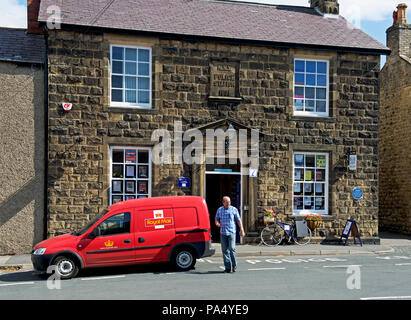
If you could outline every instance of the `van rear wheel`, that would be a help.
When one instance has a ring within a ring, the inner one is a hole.
[[[186,248],[182,249],[179,249],[173,256],[173,264],[176,269],[180,271],[187,271],[193,268],[196,262],[196,258],[193,253],[190,249],[184,249]]]

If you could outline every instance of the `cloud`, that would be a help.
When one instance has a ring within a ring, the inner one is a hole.
[[[0,27],[23,28],[27,28],[27,7],[25,3],[21,3],[17,0],[1,0],[0,23]]]
[[[353,20],[357,19],[371,21],[381,21],[392,17],[392,14],[401,0],[360,0],[362,1],[354,0],[339,0],[340,8],[340,14],[349,20]],[[288,5],[305,6],[309,8],[310,4],[309,0],[233,0],[235,1],[239,1],[263,3]]]

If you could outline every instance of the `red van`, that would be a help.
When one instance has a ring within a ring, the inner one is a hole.
[[[194,267],[197,258],[211,256],[216,252],[211,243],[209,212],[205,201],[202,197],[186,196],[177,197],[157,197],[124,201],[112,205],[80,231],[55,237],[41,242],[34,247],[31,257],[35,270],[45,272],[49,266],[54,266],[61,279],[68,279],[76,276],[81,268],[123,265],[145,263],[170,262],[179,270],[188,270]]]

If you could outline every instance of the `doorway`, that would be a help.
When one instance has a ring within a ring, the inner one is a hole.
[[[241,173],[229,173],[231,174],[216,172],[206,172],[206,202],[209,210],[212,241],[215,242],[220,242],[220,229],[215,224],[215,217],[217,209],[222,206],[222,198],[227,195],[231,200],[231,205],[237,208],[242,220],[242,212],[241,208],[242,203],[241,194],[242,189],[241,186]],[[237,224],[237,227],[236,243],[240,243],[241,239],[239,235],[239,229]]]

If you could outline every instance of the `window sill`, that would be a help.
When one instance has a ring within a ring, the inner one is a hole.
[[[291,218],[295,219],[296,221],[300,221],[305,220],[306,216],[307,215],[301,214],[302,215],[297,214],[293,214],[289,216],[288,215],[287,220],[291,220]],[[323,221],[334,221],[336,218],[336,216],[330,215],[321,215]]]
[[[108,110],[111,112],[118,113],[134,113],[153,114],[158,114],[158,110],[156,109],[148,108],[134,107],[130,107],[112,106],[108,106]]]
[[[336,121],[337,120],[333,117],[325,116],[309,116],[297,115],[293,115],[289,117],[290,122],[291,121],[313,121],[313,122],[317,121],[322,122],[326,122],[335,123]]]

